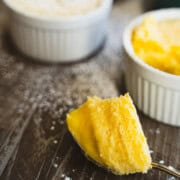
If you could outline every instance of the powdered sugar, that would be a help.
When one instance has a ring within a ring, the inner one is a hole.
[[[92,1],[86,0],[8,0],[12,5],[18,9],[18,10],[27,12],[33,14],[44,16],[60,16],[67,17],[72,16],[85,14],[92,11],[96,9],[102,4],[102,0],[90,0]]]

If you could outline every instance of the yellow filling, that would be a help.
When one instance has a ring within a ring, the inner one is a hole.
[[[157,21],[151,17],[148,17],[144,19],[144,20],[139,26],[134,29],[132,37],[132,41],[135,53],[140,58],[146,63],[158,69],[166,72],[171,74],[180,75],[180,20],[175,20]]]
[[[129,95],[127,93],[125,96],[121,96],[116,98],[106,99],[104,100],[97,97],[88,98],[87,102],[86,102],[81,106],[77,109],[74,110],[67,115],[67,123],[69,131],[71,132],[74,138],[83,150],[87,156],[93,160],[100,165],[110,167],[108,168],[117,174],[126,174],[140,172],[146,173],[151,167],[151,159],[148,146],[140,123],[137,114],[136,110]]]

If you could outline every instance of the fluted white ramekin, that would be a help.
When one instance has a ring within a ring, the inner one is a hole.
[[[53,62],[70,62],[82,59],[88,56],[97,50],[101,45],[105,37],[106,31],[106,25],[109,13],[111,9],[112,5],[112,0],[103,0],[102,6],[91,12],[85,15],[79,16],[75,16],[70,18],[56,17],[44,17],[30,14],[24,10],[24,12],[18,10],[11,4],[11,0],[4,0],[4,2],[8,8],[10,13],[10,30],[12,38],[16,46],[25,54],[29,56],[42,61]]]
[[[164,123],[176,126],[180,126],[180,76],[169,74],[154,68],[145,63],[140,59],[136,55],[133,48],[132,43],[132,32],[134,28],[141,23],[145,16],[151,16],[158,20],[173,19],[180,19],[180,9],[174,8],[176,9],[167,9],[148,12],[132,21],[126,28],[123,35],[123,43],[125,50],[127,54],[127,58],[125,61],[126,69],[125,73],[127,90],[129,91],[132,96],[137,107],[152,118]]]

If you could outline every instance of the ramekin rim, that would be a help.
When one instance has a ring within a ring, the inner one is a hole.
[[[102,1],[102,5],[98,8],[92,11],[87,13],[87,14],[78,15],[70,17],[71,18],[66,18],[62,16],[53,17],[49,16],[50,17],[44,16],[42,16],[21,11],[17,8],[12,5],[11,6],[10,0],[3,0],[3,3],[9,8],[16,13],[27,18],[30,18],[34,20],[37,20],[45,22],[68,22],[70,23],[78,20],[79,21],[84,20],[95,17],[96,15],[100,14],[105,11],[104,10],[109,8],[112,4],[113,0],[104,0]]]
[[[131,40],[131,35],[129,34],[132,34],[132,30],[147,16],[151,15],[156,16],[156,14],[161,13],[172,13],[179,12],[179,18],[180,16],[180,8],[164,8],[166,9],[155,10],[147,12],[137,17],[130,22],[126,27],[123,33],[123,45],[126,52],[134,62],[141,66],[147,70],[152,72],[160,76],[171,79],[176,80],[180,80],[180,76],[168,73],[155,68],[147,64],[136,55],[133,48]],[[165,18],[163,19],[167,19],[169,18]]]

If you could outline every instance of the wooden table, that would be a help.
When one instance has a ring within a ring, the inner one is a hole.
[[[115,176],[96,166],[90,162],[85,158],[67,130],[65,119],[66,113],[71,109],[82,103],[86,98],[86,96],[96,95],[102,97],[116,96],[126,92],[124,83],[123,70],[123,61],[125,57],[123,53],[121,35],[125,26],[130,20],[144,11],[140,0],[128,0],[124,1],[116,1],[112,12],[108,30],[108,37],[104,46],[98,53],[85,61],[74,64],[64,65],[51,65],[38,63],[22,55],[15,48],[12,44],[6,32],[6,14],[0,4],[0,170],[1,180],[48,180],[65,179],[82,180],[86,179],[95,180],[113,180],[117,179],[128,180],[173,180],[174,178],[156,170],[152,170],[146,175],[140,174],[125,176]],[[174,166],[180,170],[180,129],[159,123],[151,119],[139,112],[140,118],[150,147],[153,151],[152,156],[154,161],[164,160],[165,164]]]

